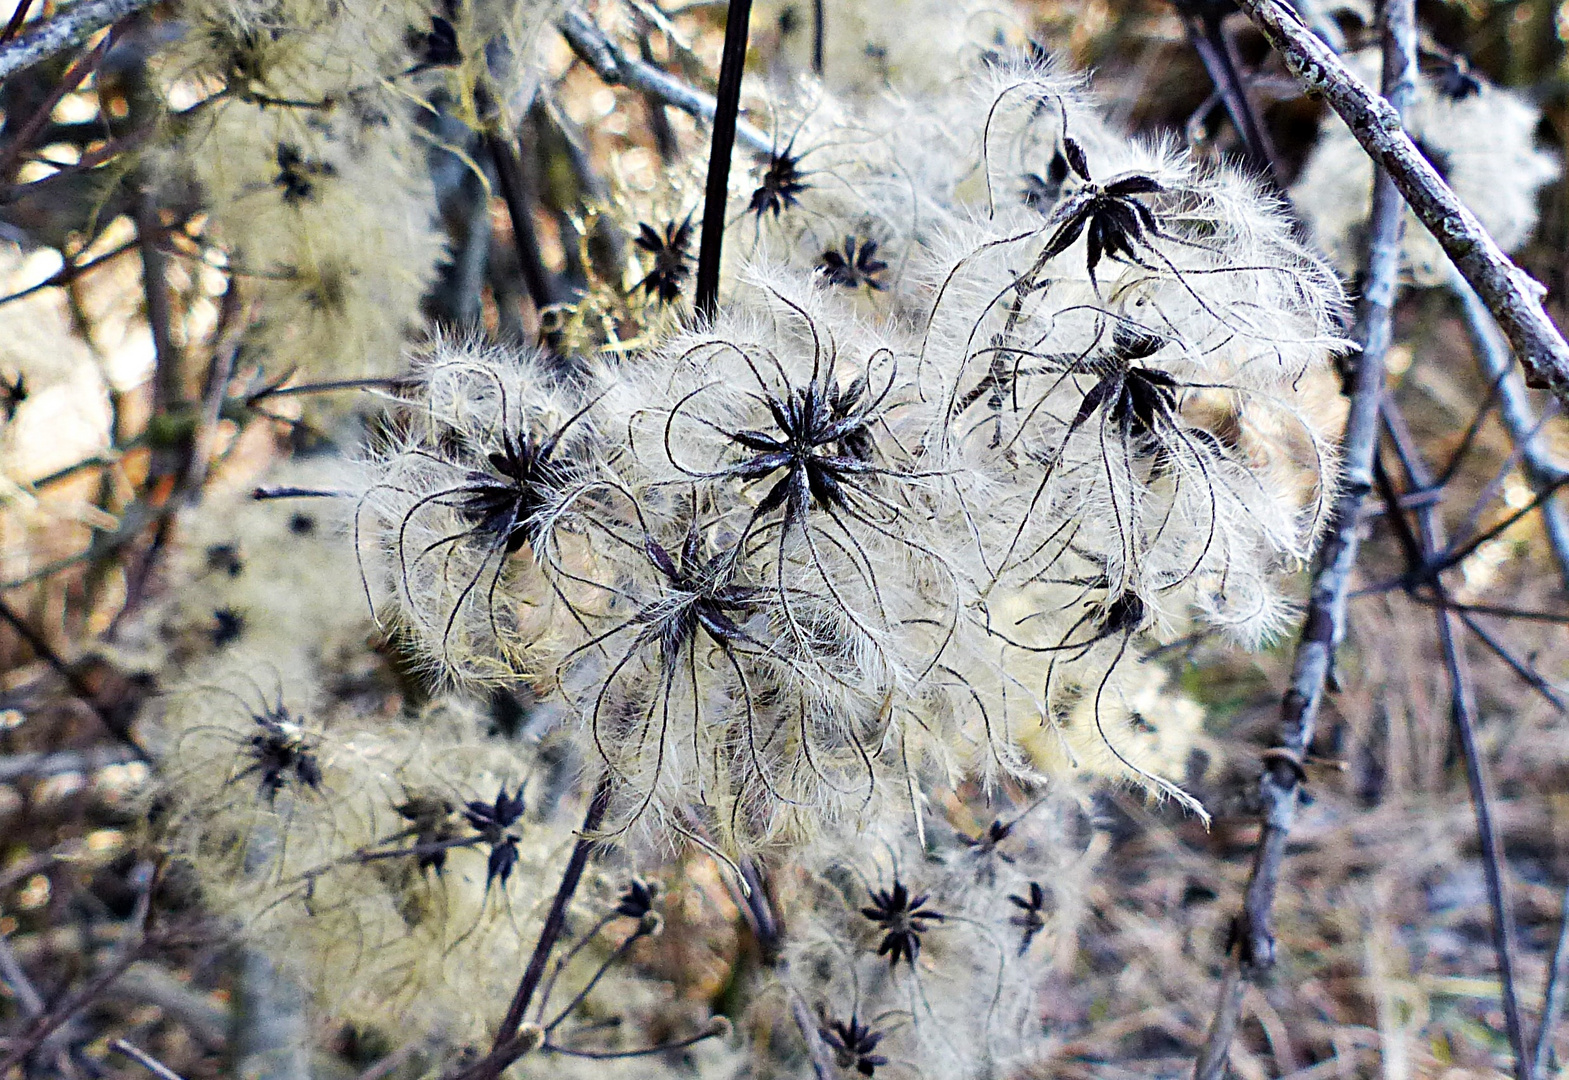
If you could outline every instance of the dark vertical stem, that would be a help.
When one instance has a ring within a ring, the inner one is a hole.
[[[167,279],[168,258],[159,246],[163,231],[155,199],[149,189],[143,189],[136,194],[134,212],[138,246],[142,265],[147,314],[154,346],[155,362],[153,391],[155,411],[163,415],[177,408],[183,401],[185,393],[183,362],[172,336],[173,314]]]
[[[608,769],[600,778],[591,797],[577,840],[552,902],[534,949],[508,1010],[498,1029],[488,1058],[465,1075],[477,1078],[498,1076],[518,1055],[512,1048],[532,999],[543,977],[551,954],[565,927],[567,909],[579,885],[589,857],[598,840],[594,835],[602,823],[610,802],[611,778]]]
[[[1452,694],[1452,717],[1460,743],[1475,816],[1493,922],[1494,945],[1500,972],[1501,995],[1507,1033],[1514,1052],[1514,1074],[1517,1080],[1531,1080],[1532,1061],[1527,1051],[1523,1022],[1516,993],[1513,954],[1513,919],[1504,878],[1504,859],[1493,816],[1481,750],[1475,734],[1475,702],[1464,658],[1456,639],[1454,613],[1441,609],[1438,615],[1438,627]]]
[[[812,67],[813,72],[820,77],[824,71],[825,21],[825,0],[813,0],[813,34]]]
[[[1451,692],[1451,715],[1463,759],[1476,822],[1492,921],[1493,937],[1501,984],[1501,999],[1507,1033],[1513,1051],[1515,1080],[1531,1080],[1532,1060],[1528,1053],[1516,988],[1513,916],[1504,875],[1504,857],[1493,816],[1482,751],[1475,733],[1476,706],[1466,659],[1457,640],[1455,614],[1442,604],[1448,597],[1435,579],[1435,585],[1441,605],[1437,614],[1437,629]],[[1400,414],[1386,404],[1384,422],[1413,489],[1429,490],[1433,480],[1425,463],[1416,451]],[[1432,560],[1447,542],[1433,502],[1418,506],[1419,552],[1406,554],[1413,565]]]
[[[1453,274],[1450,287],[1460,301],[1463,315],[1476,357],[1492,383],[1499,409],[1499,417],[1517,446],[1524,470],[1534,490],[1540,492],[1552,484],[1562,471],[1546,452],[1523,381],[1516,370],[1507,343],[1475,290],[1457,274]],[[1569,511],[1561,498],[1544,502],[1541,508],[1544,531],[1559,567],[1565,591],[1569,593]]]
[[[767,871],[755,860],[749,857],[741,859],[738,865],[746,888],[737,900],[757,941],[763,964],[770,968],[778,967],[783,944],[784,928],[773,903]],[[790,1000],[791,1015],[805,1043],[816,1080],[831,1080],[836,1074],[832,1057],[806,1004],[786,979],[786,990]]]
[[[716,98],[717,106],[713,124],[710,159],[707,177],[697,273],[695,306],[698,316],[711,321],[716,314],[725,216],[728,199],[729,176],[739,110],[739,99],[747,46],[751,0],[729,0],[727,19]]]
[[[550,188],[567,188],[556,194],[567,196],[559,207],[566,221],[566,229],[576,233],[576,227],[571,219],[585,209],[602,211],[611,204],[611,193],[606,183],[595,170],[585,135],[564,111],[536,105],[530,116],[540,135],[539,144],[549,157],[562,159],[568,167],[566,171],[549,168],[549,174],[559,179],[545,188],[548,195]],[[585,244],[590,269],[599,279],[619,282],[626,260],[626,238],[611,213],[594,213]],[[571,184],[564,183],[569,175]]]
[[[9,626],[29,647],[37,658],[45,662],[65,682],[71,693],[90,708],[99,718],[110,733],[133,752],[137,759],[145,762],[152,760],[130,732],[127,720],[106,704],[75,668],[56,652],[46,639],[4,601],[0,599],[0,620]]]
[[[15,8],[4,29],[0,33],[0,43],[8,42],[15,37],[32,5],[32,0],[17,0]]]
[[[485,147],[494,165],[502,198],[507,208],[522,276],[529,295],[537,310],[542,314],[556,299],[554,288],[544,264],[534,227],[527,184],[518,152],[509,140],[494,132],[484,134]]]
[[[1242,141],[1245,158],[1265,176],[1277,177],[1276,155],[1272,142],[1249,98],[1235,51],[1223,27],[1223,16],[1216,15],[1208,6],[1188,3],[1179,8],[1191,46],[1198,55],[1223,103]]]
[[[111,31],[91,53],[79,57],[59,79],[28,119],[14,134],[7,130],[8,142],[0,151],[0,176],[11,179],[23,153],[28,149],[32,141],[45,126],[55,107],[65,96],[78,88],[85,79],[97,69],[113,44],[114,35]]]

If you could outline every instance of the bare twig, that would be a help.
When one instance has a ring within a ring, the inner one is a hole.
[[[683,1039],[629,1050],[609,1051],[599,1051],[574,1049],[547,1042],[541,1045],[541,1051],[592,1060],[611,1060],[650,1056],[659,1053],[687,1048],[709,1039],[724,1036],[731,1030],[728,1022],[721,1017],[716,1017],[702,1031]]]
[[[1475,353],[1484,373],[1497,385],[1499,400],[1499,417],[1519,449],[1526,474],[1534,490],[1541,492],[1565,472],[1564,468],[1550,458],[1540,437],[1525,387],[1513,367],[1507,344],[1475,290],[1458,275],[1454,275],[1450,287],[1459,300]],[[1541,508],[1545,533],[1565,583],[1569,590],[1569,515],[1561,500],[1554,498],[1544,503]]]
[[[1490,795],[1475,730],[1476,706],[1464,655],[1456,639],[1454,613],[1441,609],[1437,615],[1439,635],[1451,689],[1452,717],[1460,744],[1477,824],[1489,901],[1493,916],[1494,943],[1500,972],[1501,994],[1507,1032],[1515,1056],[1514,1069],[1517,1080],[1531,1080],[1531,1061],[1527,1054],[1524,1028],[1515,985],[1513,954],[1513,921],[1504,878],[1503,853],[1492,814]],[[1417,512],[1434,531],[1438,527],[1430,509]],[[1424,543],[1431,547],[1432,541],[1428,528],[1424,528]]]
[[[789,992],[792,1016],[806,1044],[816,1080],[834,1080],[835,1074],[833,1059],[804,1000],[792,987]]]
[[[1565,890],[1560,919],[1560,930],[1549,969],[1540,1028],[1532,1059],[1532,1080],[1544,1080],[1552,1050],[1553,1031],[1562,1009],[1566,981],[1569,981],[1569,889]]]
[[[813,31],[811,64],[813,73],[820,78],[824,72],[825,30],[825,12],[826,0],[812,0],[813,8]]]
[[[1196,52],[1242,141],[1246,158],[1264,173],[1273,176],[1277,174],[1275,149],[1250,99],[1234,47],[1223,26],[1225,15],[1216,5],[1185,0],[1177,6],[1191,47]]]
[[[745,887],[732,889],[732,896],[743,913],[757,943],[764,963],[770,967],[779,967],[784,928],[773,906],[765,873],[755,860],[743,857],[738,864]],[[821,1035],[818,1025],[798,991],[786,978],[784,982],[789,997],[791,1015],[805,1043],[816,1080],[834,1080],[837,1074],[831,1054]]]
[[[172,337],[173,313],[167,278],[167,256],[157,241],[164,231],[152,190],[149,186],[137,193],[135,201],[135,218],[138,246],[142,263],[148,322],[154,343],[155,363],[153,381],[154,408],[160,415],[179,409],[185,394],[183,355]]]
[[[234,972],[235,988],[229,1044],[231,1075],[267,1080],[310,1080],[308,1045],[309,1036],[303,990],[262,951],[248,946],[237,949]]]
[[[24,1015],[30,1020],[35,1020],[45,1012],[45,1003],[10,946],[7,935],[0,935],[0,977],[11,989]]]
[[[113,708],[104,703],[73,666],[66,662],[53,648],[45,638],[34,629],[4,601],[0,601],[0,619],[10,626],[28,645],[37,657],[42,660],[64,680],[72,695],[84,703],[98,716],[104,727],[142,761],[151,760],[129,729],[129,717],[122,716]]]
[[[1514,1074],[1518,1080],[1530,1080],[1531,1060],[1527,1053],[1524,1027],[1515,984],[1513,953],[1513,918],[1504,877],[1504,859],[1491,807],[1491,799],[1475,730],[1476,707],[1468,668],[1455,631],[1456,614],[1444,606],[1437,611],[1437,629],[1451,692],[1451,714],[1459,743],[1474,811],[1493,926],[1494,946],[1500,975],[1501,999],[1507,1032],[1514,1055]],[[1413,448],[1401,416],[1391,408],[1385,412],[1385,424],[1413,487],[1426,488],[1432,483],[1426,466]],[[1428,562],[1444,543],[1442,528],[1432,503],[1416,508],[1419,551],[1406,553],[1408,560]]]
[[[1410,207],[1436,239],[1497,320],[1529,375],[1569,402],[1569,347],[1542,307],[1543,288],[1513,264],[1403,130],[1398,109],[1364,85],[1282,0],[1238,0],[1308,93],[1322,96],[1346,123],[1361,145],[1387,172]]]
[[[697,270],[694,307],[700,319],[713,320],[717,310],[721,255],[729,190],[730,167],[736,139],[740,92],[747,47],[751,0],[730,0],[723,47],[707,175]]]
[[[679,142],[666,112],[666,106],[663,100],[654,94],[644,91],[642,95],[646,109],[649,128],[662,162],[668,166],[677,161],[680,154]],[[643,64],[653,65],[654,56],[647,32],[640,34],[638,42],[640,59]]]
[[[180,1076],[166,1065],[123,1039],[116,1038],[111,1041],[110,1046],[116,1051],[137,1062],[162,1080],[184,1080]]]
[[[12,15],[7,22],[3,30],[0,30],[0,43],[5,43],[11,41],[19,31],[32,5],[32,0],[16,0]]]
[[[536,1044],[520,1039],[520,1030],[533,996],[543,977],[551,954],[565,927],[567,908],[575,894],[593,848],[599,842],[595,835],[608,809],[611,795],[611,778],[608,770],[598,781],[591,797],[579,834],[559,884],[532,954],[505,1016],[498,1028],[489,1055],[459,1075],[461,1080],[493,1080],[524,1052]]]
[[[37,1017],[27,1035],[14,1041],[5,1057],[0,1060],[0,1076],[7,1075],[11,1069],[31,1056],[52,1033],[93,1002],[134,963],[151,943],[147,928],[154,871],[149,863],[141,863],[133,870],[132,879],[137,891],[137,902],[130,920],[131,925],[141,927],[141,933],[130,936],[100,974],[79,991],[58,1004],[46,1015]]]
[[[1225,1071],[1228,1048],[1238,1025],[1245,983],[1266,973],[1276,960],[1271,915],[1288,838],[1298,807],[1306,757],[1344,628],[1349,584],[1359,549],[1363,505],[1372,487],[1386,355],[1392,335],[1392,310],[1396,294],[1404,213],[1397,191],[1381,169],[1374,183],[1367,282],[1358,313],[1357,337],[1362,348],[1355,367],[1347,425],[1343,437],[1344,485],[1337,499],[1331,528],[1321,551],[1288,691],[1282,703],[1280,746],[1268,757],[1259,785],[1265,818],[1242,908],[1233,931],[1234,960],[1228,968],[1212,1025],[1195,1067],[1195,1080],[1217,1080]],[[1413,0],[1390,0],[1384,6],[1384,84],[1393,101],[1402,106],[1413,92],[1416,66]]]
[[[1525,504],[1457,547],[1431,554],[1426,561],[1409,569],[1403,580],[1412,583],[1435,581],[1439,574],[1461,563],[1489,541],[1506,532],[1521,520],[1540,508],[1561,489],[1569,486],[1569,472],[1555,478],[1538,492]]]
[[[557,25],[576,55],[590,66],[607,83],[625,85],[681,110],[700,120],[713,122],[718,105],[714,97],[691,87],[652,64],[626,55],[580,8],[567,9]],[[766,154],[772,149],[772,141],[762,132],[743,121],[737,121],[734,140],[755,153]]]
[[[409,1044],[384,1057],[358,1075],[355,1080],[383,1080],[396,1071],[422,1049],[418,1044]]]
[[[90,53],[78,58],[53,87],[31,116],[10,138],[7,145],[0,152],[0,177],[10,177],[18,159],[47,123],[56,105],[69,93],[76,89],[99,65],[107,53],[112,41],[107,37]],[[10,47],[14,48],[26,43],[24,39]],[[5,49],[0,49],[0,57],[4,56]],[[5,78],[4,73],[0,71],[0,79]]]
[[[0,81],[44,61],[66,50],[80,45],[100,30],[141,9],[150,6],[153,0],[80,0],[53,18],[36,26],[27,33],[0,47]]]
[[[535,230],[525,176],[518,153],[510,140],[495,132],[486,132],[483,141],[495,167],[500,190],[512,224],[513,238],[525,284],[536,310],[541,313],[558,300],[554,285],[544,265]]]
[[[144,760],[143,756],[130,747],[116,745],[89,748],[81,751],[69,751],[24,753],[0,757],[0,783],[13,783],[20,780],[75,773],[88,774],[109,766]]]
[[[227,1047],[231,1011],[212,996],[181,980],[164,967],[149,961],[140,961],[131,965],[108,993],[116,999],[155,1006],[169,1018],[180,1023],[195,1040],[209,1051],[220,1052]]]

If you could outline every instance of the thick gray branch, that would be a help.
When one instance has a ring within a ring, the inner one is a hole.
[[[1363,504],[1372,487],[1387,353],[1392,337],[1392,316],[1397,290],[1404,211],[1398,191],[1385,170],[1377,168],[1370,216],[1367,282],[1358,309],[1355,335],[1362,348],[1352,375],[1350,409],[1342,442],[1344,477],[1327,537],[1321,549],[1289,687],[1282,703],[1279,746],[1267,756],[1260,782],[1263,826],[1232,943],[1234,952],[1209,1032],[1195,1064],[1194,1080],[1219,1080],[1226,1071],[1229,1046],[1239,1023],[1245,983],[1266,973],[1276,961],[1271,912],[1305,777],[1304,764],[1344,630],[1350,582],[1360,546]],[[1396,118],[1413,93],[1416,65],[1413,0],[1386,0],[1381,12],[1384,29],[1384,86]]]
[[[0,47],[0,80],[40,63],[62,52],[80,45],[94,34],[128,15],[151,5],[154,0],[81,0],[54,17],[37,25],[11,42]]]
[[[712,122],[717,106],[713,96],[692,87],[650,63],[628,56],[580,8],[568,8],[558,23],[558,27],[577,56],[592,67],[602,80],[610,84],[619,84],[652,96],[705,122]],[[736,141],[755,153],[768,155],[773,149],[772,139],[756,128],[741,120],[737,126]]]
[[[1322,96],[1346,123],[1363,148],[1387,172],[1414,213],[1430,231],[1497,320],[1529,375],[1569,403],[1569,345],[1548,317],[1541,302],[1545,289],[1512,263],[1404,132],[1398,110],[1362,83],[1282,0],[1237,0],[1309,93]]]

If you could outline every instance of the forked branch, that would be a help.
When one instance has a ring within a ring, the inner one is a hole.
[[[577,56],[589,65],[604,82],[614,85],[624,85],[678,109],[702,121],[713,122],[718,107],[715,97],[692,87],[649,62],[629,56],[582,10],[574,7],[567,10],[559,19],[558,28]],[[768,136],[744,121],[737,121],[734,140],[755,153],[767,154],[774,148]]]

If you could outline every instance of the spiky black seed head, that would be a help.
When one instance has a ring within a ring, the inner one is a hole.
[[[834,1053],[835,1063],[842,1069],[854,1069],[866,1078],[874,1076],[876,1068],[887,1063],[887,1057],[874,1053],[884,1034],[872,1030],[870,1026],[860,1022],[857,1015],[853,1013],[847,1021],[831,1020],[819,1028],[819,1034]]]
[[[293,206],[313,200],[316,196],[316,180],[334,177],[337,173],[336,167],[329,162],[308,159],[297,145],[280,141],[276,151],[276,162],[279,170],[273,179],[273,184],[281,189],[284,203]]]
[[[1428,75],[1438,92],[1450,101],[1459,102],[1480,94],[1483,88],[1483,81],[1473,73],[1469,60],[1461,54],[1430,52],[1423,50],[1419,56],[1420,65],[1424,74]]]
[[[1034,173],[1025,174],[1022,181],[1021,201],[1027,206],[1043,213],[1049,212],[1061,197],[1063,188],[1070,172],[1069,161],[1059,148],[1054,153],[1043,175]]]
[[[477,831],[497,830],[504,829],[514,824],[521,816],[525,808],[523,796],[524,789],[521,784],[515,794],[509,796],[504,783],[492,803],[487,803],[481,800],[468,802],[463,812],[465,818]]]
[[[504,889],[519,858],[518,844],[519,839],[513,827],[521,817],[525,808],[522,784],[514,795],[509,795],[504,783],[492,803],[477,800],[468,802],[463,811],[464,818],[479,835],[479,839],[491,848],[487,863],[486,891],[497,881]]]
[[[1051,211],[1046,224],[1054,229],[1040,255],[1042,263],[1063,253],[1083,235],[1086,241],[1086,267],[1093,289],[1099,290],[1095,271],[1103,258],[1138,263],[1140,248],[1149,246],[1155,238],[1166,236],[1154,211],[1141,197],[1166,191],[1165,186],[1151,176],[1132,172],[1102,184],[1093,181],[1085,152],[1076,141],[1064,135],[1062,152],[1070,170],[1081,179],[1083,185]]]
[[[526,433],[515,436],[504,432],[501,450],[490,452],[484,459],[488,467],[468,471],[463,487],[453,496],[458,516],[473,526],[478,533],[504,549],[510,556],[537,538],[533,526],[535,517],[548,503],[552,492],[561,486],[563,471],[553,458],[557,436],[541,441]]]
[[[652,912],[658,889],[656,884],[644,882],[634,879],[628,886],[615,909],[617,915],[641,920]]]
[[[748,209],[759,220],[768,212],[777,220],[784,210],[798,205],[800,195],[810,188],[799,168],[800,158],[793,154],[791,146],[763,158],[759,185],[752,194]]]
[[[978,857],[995,855],[1005,862],[1011,863],[1015,861],[1013,857],[1001,851],[998,846],[1011,835],[1015,822],[1005,822],[1000,818],[996,818],[976,836],[960,835],[959,839]]]
[[[653,264],[649,272],[637,285],[649,296],[657,296],[661,303],[669,304],[678,299],[691,272],[692,219],[690,213],[681,223],[667,222],[661,230],[647,223],[640,223],[639,234],[633,241],[635,245],[653,256]]]
[[[419,869],[434,869],[438,875],[443,871],[448,853],[442,845],[456,836],[456,829],[452,819],[454,807],[447,799],[434,795],[415,794],[394,808],[409,823],[414,833],[417,865]]]
[[[224,607],[214,611],[214,624],[210,634],[214,647],[221,648],[239,639],[244,633],[246,622],[244,615],[232,608]]]
[[[1045,913],[1046,893],[1040,883],[1031,881],[1027,895],[1010,894],[1007,899],[1019,912],[1010,919],[1011,924],[1022,929],[1022,938],[1019,955],[1024,955],[1034,938],[1046,925]]]
[[[253,762],[242,775],[259,774],[259,789],[270,805],[276,796],[291,780],[305,788],[319,791],[322,781],[322,774],[315,753],[315,743],[306,737],[299,722],[281,705],[253,717],[258,730],[249,740],[249,752]]]
[[[848,288],[859,288],[863,286],[879,291],[887,287],[879,278],[889,265],[876,257],[878,245],[874,240],[859,240],[852,236],[846,236],[841,250],[829,249],[823,253],[818,268],[828,283]]]
[[[645,640],[657,641],[664,670],[672,671],[700,629],[724,651],[750,639],[739,618],[755,609],[759,590],[734,581],[734,552],[719,552],[705,559],[701,532],[693,523],[677,555],[672,555],[651,536],[644,539],[645,555],[664,580],[662,595],[639,612],[637,620],[646,624]]]
[[[237,547],[232,544],[216,544],[208,547],[206,553],[207,566],[209,570],[224,573],[231,577],[237,577],[243,572],[244,566]]]
[[[406,41],[417,63],[420,68],[456,66],[462,62],[462,55],[455,26],[447,19],[433,14],[429,31],[411,30]]]
[[[19,373],[12,382],[0,377],[0,413],[7,422],[14,420],[18,408],[28,397],[29,391],[24,374]]]
[[[902,958],[913,965],[920,953],[921,935],[929,929],[927,922],[945,920],[943,914],[925,907],[928,899],[927,895],[912,895],[902,881],[896,880],[890,890],[868,890],[871,903],[860,912],[885,932],[877,952],[878,956],[887,955],[892,967]]]
[[[1142,625],[1147,610],[1144,602],[1133,590],[1127,590],[1115,597],[1104,609],[1097,626],[1097,633],[1102,637],[1122,633],[1132,633]]]

